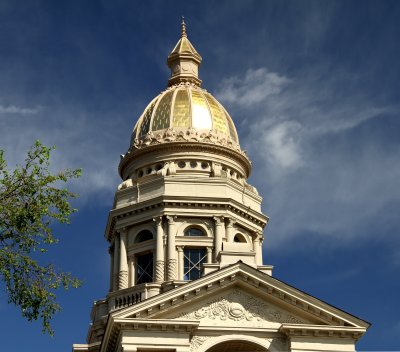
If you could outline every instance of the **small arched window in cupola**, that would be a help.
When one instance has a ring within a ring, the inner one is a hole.
[[[205,236],[205,234],[201,229],[194,227],[190,227],[186,229],[184,233],[185,236],[194,237]]]
[[[238,233],[234,236],[234,242],[237,243],[247,243],[246,239],[245,238],[242,234]]]
[[[136,235],[134,243],[138,243],[146,241],[154,239],[153,238],[153,234],[148,230],[142,230]]]

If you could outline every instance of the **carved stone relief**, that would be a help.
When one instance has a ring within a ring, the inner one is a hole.
[[[211,337],[209,336],[196,336],[196,335],[192,337],[190,344],[189,352],[194,352],[198,350],[201,345]]]
[[[173,128],[169,128],[163,131],[149,132],[140,139],[135,138],[133,141],[133,147],[139,149],[152,145],[169,142],[182,141],[194,141],[221,145],[232,149],[247,157],[245,152],[241,150],[239,144],[233,141],[229,136],[221,134],[213,130],[202,132],[196,130],[192,128],[188,128],[187,130],[176,130]]]
[[[264,322],[289,323],[306,323],[301,319],[287,312],[273,307],[258,299],[241,291],[236,289],[205,304],[201,307],[191,312],[184,312],[175,318],[183,319],[216,321],[220,322],[227,321],[239,321],[244,324],[254,326],[255,322],[257,326]]]

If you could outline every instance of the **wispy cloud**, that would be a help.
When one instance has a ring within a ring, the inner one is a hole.
[[[222,83],[223,87],[218,94],[221,100],[241,105],[246,107],[250,107],[254,104],[260,103],[269,97],[279,94],[282,90],[290,81],[285,77],[272,72],[268,72],[265,68],[261,68],[257,69],[248,69],[243,78],[236,76],[225,79]]]
[[[21,107],[13,105],[10,105],[6,106],[0,105],[0,114],[14,114],[27,115],[36,114],[42,109],[39,107],[31,108]]]
[[[265,197],[264,208],[272,218],[268,229],[270,244],[287,243],[287,238],[308,234],[339,237],[342,242],[364,235],[373,218],[379,215],[389,202],[400,200],[400,191],[397,185],[400,174],[400,166],[397,159],[400,152],[400,145],[380,137],[375,127],[365,124],[376,119],[386,119],[400,113],[398,106],[380,104],[370,97],[366,90],[350,88],[355,77],[344,72],[328,74],[317,70],[290,77],[269,71],[265,68],[250,69],[242,75],[227,78],[221,82],[217,96],[226,106],[233,116],[241,116],[239,123],[242,148],[247,149],[255,165],[252,182],[258,185],[260,193]],[[390,125],[378,124],[380,129],[391,129]]]
[[[80,202],[84,202],[95,195],[100,196],[106,204],[110,204],[110,200],[117,185],[120,181],[117,171],[117,167],[119,160],[119,154],[125,152],[128,146],[129,134],[126,129],[115,128],[119,123],[120,119],[112,116],[112,112],[96,111],[88,112],[83,109],[79,110],[66,106],[55,106],[43,108],[40,114],[33,114],[29,119],[25,119],[21,125],[21,119],[0,118],[1,143],[0,147],[6,151],[6,157],[10,167],[22,162],[28,148],[38,139],[48,146],[55,145],[57,149],[52,153],[51,168],[57,170],[68,168],[83,168],[83,174],[81,178],[70,185],[71,189],[80,194]]]

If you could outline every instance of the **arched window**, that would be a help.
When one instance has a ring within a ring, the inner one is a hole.
[[[234,242],[237,243],[247,243],[247,242],[244,236],[243,235],[238,233],[238,235],[237,233],[234,237]]]
[[[187,236],[191,237],[198,236],[205,236],[204,232],[201,229],[193,227],[189,227],[189,228],[185,230],[184,235]]]
[[[136,235],[134,243],[138,243],[146,241],[153,239],[153,234],[148,230],[142,230]]]

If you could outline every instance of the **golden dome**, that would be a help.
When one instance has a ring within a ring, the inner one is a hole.
[[[238,137],[235,127],[231,118],[224,108],[210,93],[196,85],[186,82],[169,87],[163,92],[150,102],[139,119],[134,129],[132,136],[131,145],[136,144],[145,138],[150,132],[154,134],[158,131],[172,129],[178,132],[193,129],[199,133],[212,131],[221,138],[230,139],[234,144],[238,144]]]
[[[198,78],[198,68],[201,63],[202,59],[187,37],[185,22],[182,19],[182,27],[181,37],[168,57],[167,63],[171,70],[171,76],[168,82],[169,87],[150,102],[137,122],[133,131],[131,141],[131,147],[138,148],[178,139],[216,143],[240,149],[236,129],[230,116],[221,104],[209,93],[200,87],[202,81]]]

